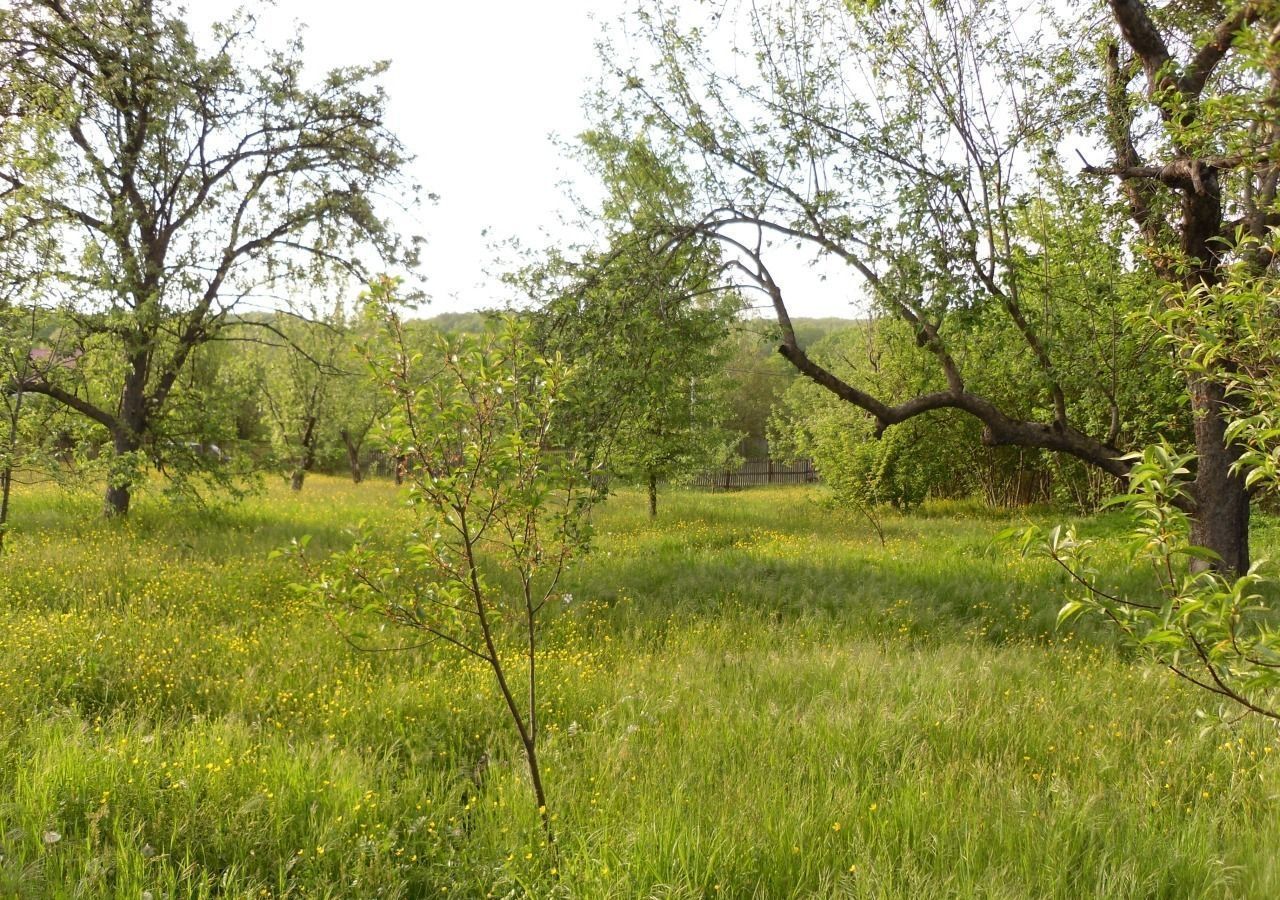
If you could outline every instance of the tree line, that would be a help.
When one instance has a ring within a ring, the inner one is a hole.
[[[1096,494],[1129,476],[1135,452],[1157,436],[1194,449],[1194,484],[1183,499],[1196,539],[1233,571],[1247,569],[1250,487],[1239,467],[1245,447],[1227,431],[1244,410],[1231,397],[1241,355],[1226,331],[1212,356],[1177,349],[1198,309],[1225,289],[1237,266],[1270,277],[1275,217],[1273,9],[1260,2],[1161,6],[1110,0],[1065,23],[1047,6],[1028,22],[1003,1],[671,6],[652,0],[631,16],[632,48],[603,47],[608,69],[579,149],[605,190],[592,243],[549,251],[511,275],[540,314],[531,338],[598,372],[571,441],[593,444],[653,486],[692,458],[728,458],[744,434],[701,415],[728,402],[726,337],[742,304],[765,304],[780,357],[809,385],[795,388],[774,437],[814,451],[834,480],[906,506],[946,480],[929,455],[978,442],[994,449],[963,481],[997,498],[994,475],[1018,453],[1019,479],[1047,478],[1060,493]],[[395,234],[380,197],[406,193],[407,151],[387,126],[380,65],[340,69],[307,83],[300,40],[264,47],[245,12],[196,39],[173,5],[152,0],[19,0],[0,13],[0,213],[9,457],[37,411],[71,444],[89,431],[110,436],[104,509],[121,515],[148,464],[202,470],[210,411],[241,395],[209,386],[252,356],[251,344],[289,346],[294,353],[267,365],[252,403],[301,478],[321,451],[318,404],[332,402],[318,373],[350,369],[351,357],[326,337],[348,329],[297,300],[412,266],[418,243]],[[805,339],[792,320],[778,253],[791,244],[833,263],[869,317],[859,333],[825,343]],[[363,422],[349,409],[338,432],[348,454],[359,450]],[[291,314],[253,312],[269,302],[294,304]]]

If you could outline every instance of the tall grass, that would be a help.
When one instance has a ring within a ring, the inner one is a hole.
[[[546,776],[561,843],[557,873],[548,872],[520,758],[485,670],[442,649],[360,654],[286,589],[298,573],[267,554],[296,534],[313,534],[313,547],[342,546],[344,529],[363,519],[390,535],[410,521],[393,487],[315,478],[298,498],[278,489],[230,509],[185,513],[144,501],[128,523],[97,521],[96,500],[32,491],[17,498],[11,551],[0,562],[0,897],[762,897],[1268,897],[1280,895],[1277,732],[1257,722],[1207,730],[1195,711],[1205,701],[1165,675],[1123,659],[1101,634],[1053,635],[1055,575],[987,545],[1002,521],[966,508],[886,521],[886,549],[865,524],[822,507],[808,488],[672,495],[653,524],[639,495],[621,494],[599,510],[595,553],[574,571],[546,638]],[[1117,523],[1098,519],[1087,527],[1104,534]]]

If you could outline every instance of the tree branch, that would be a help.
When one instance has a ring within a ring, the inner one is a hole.
[[[1134,50],[1142,64],[1148,83],[1148,97],[1157,102],[1161,93],[1179,86],[1173,70],[1176,65],[1161,34],[1150,16],[1143,0],[1109,0],[1115,20],[1129,46]],[[1161,103],[1161,110],[1168,116],[1168,112]]]
[[[1257,20],[1261,15],[1263,4],[1255,1],[1243,4],[1219,23],[1208,40],[1196,53],[1179,79],[1178,85],[1182,93],[1190,97],[1199,97],[1212,73],[1229,51],[1237,36],[1245,28]]]
[[[34,378],[25,382],[21,386],[11,383],[4,388],[7,393],[13,393],[20,389],[25,392],[44,395],[102,425],[113,432],[120,428],[119,420],[99,407],[41,378]]]

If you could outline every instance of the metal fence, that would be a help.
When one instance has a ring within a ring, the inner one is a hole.
[[[395,477],[398,462],[397,458],[387,453],[380,451],[375,451],[362,455],[364,474],[382,477]]]
[[[693,480],[693,486],[706,489],[725,490],[771,484],[803,484],[817,482],[818,475],[810,458],[785,462],[769,459],[748,460],[736,469],[715,470],[702,473]]]
[[[701,473],[689,482],[693,487],[711,490],[727,490],[773,484],[804,484],[816,482],[820,479],[811,459],[806,458],[790,461],[782,461],[771,459],[760,459],[748,460],[735,469],[712,470]],[[396,473],[397,458],[382,452],[373,452],[364,457],[364,474],[383,477],[394,477]]]

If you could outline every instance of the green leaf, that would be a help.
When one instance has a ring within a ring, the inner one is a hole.
[[[1056,627],[1061,629],[1065,623],[1082,612],[1089,605],[1082,601],[1076,600],[1067,603],[1063,605],[1058,614],[1056,620]]]

